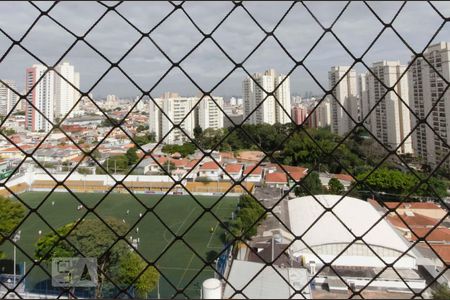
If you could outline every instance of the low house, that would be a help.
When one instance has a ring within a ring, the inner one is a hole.
[[[210,161],[202,164],[199,169],[198,177],[206,178],[207,180],[216,181],[217,181],[222,178],[222,170],[218,164],[214,161]]]
[[[226,180],[230,181],[231,179],[231,178],[235,180],[236,181],[240,179],[242,175],[243,171],[243,165],[239,164],[227,164],[225,168],[225,172],[223,175],[223,179]]]
[[[408,211],[425,216],[436,219],[441,219],[447,214],[446,210],[441,207],[433,202],[405,202],[401,203],[397,202],[385,202],[384,204],[391,209],[395,208],[397,212],[403,214]]]
[[[349,189],[351,185],[354,180],[354,179],[351,175],[345,174],[333,174],[332,176],[340,181],[343,186],[344,186],[345,190],[347,190]]]
[[[137,166],[136,166],[134,171],[135,171],[136,174],[149,174],[152,166],[154,165],[154,162],[152,158],[146,158],[142,160],[141,160]]]
[[[288,178],[289,182],[289,186],[291,187],[297,184],[297,182],[301,181],[307,174],[307,169],[304,170],[306,171],[298,172],[290,172]]]
[[[323,173],[319,173],[319,177],[321,182],[323,186],[327,188],[330,180],[334,178],[338,179],[340,183],[344,186],[345,190],[348,190],[354,180],[352,176],[347,174],[335,174]]]
[[[22,159],[24,156],[23,151],[27,153],[31,153],[34,150],[35,146],[23,144],[15,146],[9,145],[6,147],[0,149],[0,158],[7,159],[13,159],[17,158],[18,159]]]
[[[244,180],[244,181],[248,182],[257,183],[261,183],[263,178],[263,171],[262,167],[258,166],[256,167],[253,165],[246,167],[243,172]]]
[[[450,272],[440,273],[450,261],[450,228],[446,221],[441,222],[443,217],[434,218],[440,216],[443,209],[433,203],[409,202],[411,203],[385,202],[386,207],[381,206],[374,200],[368,200],[372,205],[378,208],[378,210],[395,209],[395,212],[390,213],[387,219],[404,237],[412,243],[416,243],[414,249],[421,253],[424,269],[433,277],[438,277],[437,281],[442,284],[450,284]]]
[[[187,173],[186,178],[186,179],[193,180],[196,178],[199,170],[199,165],[198,160],[194,160],[196,159],[192,160],[189,160],[184,167],[185,172]]]
[[[286,187],[288,183],[288,179],[286,174],[281,172],[272,172],[274,173],[270,173],[266,174],[265,179],[265,183],[268,187],[275,188],[284,188]]]
[[[233,152],[220,152],[220,155],[223,163],[236,163],[237,161],[237,159],[235,157]]]

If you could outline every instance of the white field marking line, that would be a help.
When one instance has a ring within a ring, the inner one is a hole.
[[[195,206],[186,217],[181,224],[177,229],[175,232],[175,234],[179,234],[178,233],[195,210],[196,208]],[[163,235],[164,240],[169,243],[173,240],[174,237],[172,236],[171,238],[167,239],[166,237],[166,233],[168,232],[170,233],[168,229],[166,228]],[[175,226],[176,225],[180,224],[180,222],[176,222],[178,223],[175,223],[171,226],[168,227],[171,228]]]
[[[184,271],[177,285],[177,287],[180,286],[181,283],[185,276],[185,275],[189,268],[194,258],[195,254],[193,253],[187,266],[184,270]],[[183,222],[178,229],[176,233],[177,235],[178,233],[178,232],[182,227],[187,220],[192,214],[196,207],[194,207],[189,214],[184,220]]]
[[[167,237],[168,232],[171,236],[171,234],[167,228],[165,228],[164,231],[163,236],[163,240],[164,238],[165,242],[170,243],[172,241],[173,237],[172,236],[172,240],[170,237]],[[179,224],[181,224],[181,222],[177,222],[172,225],[168,227],[171,229],[174,227],[178,227]]]
[[[211,235],[206,246],[206,248],[211,249],[215,249],[220,248],[222,247],[211,247],[210,244],[214,235],[216,234],[216,230],[220,223],[219,222],[218,220],[217,223],[212,234]],[[217,209],[218,211],[223,204],[222,200],[221,202],[217,207]]]
[[[191,211],[186,217],[183,221],[180,226],[175,233],[178,234],[178,233],[181,229],[192,214],[196,209],[196,207],[194,207]]]
[[[185,276],[185,275],[189,268],[194,258],[195,254],[193,253],[191,256],[191,258],[186,268],[185,268],[183,273],[177,285],[177,287],[179,287],[181,283]]]

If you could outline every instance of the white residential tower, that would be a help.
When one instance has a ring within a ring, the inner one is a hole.
[[[271,124],[279,123],[283,124],[291,122],[290,116],[291,110],[290,83],[290,79],[284,75],[277,74],[275,70],[271,69],[262,74],[260,73],[255,73],[252,77],[246,78],[243,82],[242,86],[243,90],[244,112],[244,118],[250,115],[247,122],[251,124],[260,124],[264,123]],[[267,94],[274,92],[273,96]]]

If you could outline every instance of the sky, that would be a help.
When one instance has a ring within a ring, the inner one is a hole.
[[[275,2],[245,2],[233,10],[235,5],[231,2],[184,2],[181,6],[202,31],[211,36],[236,64],[242,62],[248,73],[263,72],[270,67],[284,74],[290,73],[291,93],[303,95],[307,91],[319,95],[323,92],[320,86],[328,87],[327,73],[331,66],[352,64],[353,59],[329,31],[319,40],[324,31],[317,22],[328,28],[348,2],[311,2],[297,3],[279,1]],[[114,10],[110,10],[85,37],[86,41],[113,62],[118,61],[130,48],[134,47],[119,65],[142,90],[151,90],[152,96],[158,96],[167,91],[177,92],[183,95],[195,95],[200,91],[183,72],[175,67],[161,80],[172,65],[165,55],[175,62],[183,58],[180,67],[203,89],[225,97],[241,95],[241,82],[248,75],[241,69],[233,70],[234,64],[211,39],[207,39],[185,58],[187,53],[202,40],[203,36],[181,9],[174,9],[174,5],[168,2],[129,2],[117,5],[116,10],[143,32],[151,31],[150,36],[153,41],[146,37],[140,40],[141,34],[119,16]],[[117,69],[113,69],[96,85],[97,81],[111,65],[83,41],[79,41],[47,16],[41,17],[30,31],[24,36],[30,26],[39,15],[38,9],[26,2],[0,2],[0,79],[15,80],[20,90],[24,88],[25,68],[39,62],[15,44],[5,56],[12,43],[5,33],[15,40],[23,39],[21,44],[43,62],[52,65],[64,55],[63,60],[71,63],[81,75],[81,91],[91,91],[96,98],[112,94],[122,97],[134,97],[140,94],[139,89]],[[361,56],[384,27],[363,2],[351,2],[331,29],[356,58]],[[445,20],[426,2],[407,2],[392,24],[397,31],[416,52],[422,50]],[[57,3],[47,14],[76,34],[82,36],[105,12],[108,5],[115,5],[113,1],[104,2],[105,6],[95,2],[70,1]],[[406,64],[411,58],[412,53],[391,29],[387,28],[363,58],[368,67],[374,62],[382,60],[398,60]],[[390,22],[403,2],[372,2],[367,3],[384,22]],[[432,42],[450,41],[450,22],[446,22]],[[450,2],[432,2],[444,17],[450,17]],[[244,6],[263,29],[270,33],[281,19],[273,34],[285,49],[271,35],[261,44],[266,35],[245,11]],[[36,6],[47,11],[52,2],[35,2]],[[301,65],[293,70],[296,61],[302,61],[315,79]],[[355,67],[358,72],[365,72],[365,66],[359,63]],[[227,19],[215,30],[216,26],[228,15]],[[312,17],[308,10],[318,19]],[[256,51],[248,57],[257,46]]]

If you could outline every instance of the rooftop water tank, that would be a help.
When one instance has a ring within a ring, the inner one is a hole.
[[[211,278],[206,280],[205,280],[202,285],[202,298],[205,299],[221,299],[222,297],[222,286],[221,281],[215,278]]]

